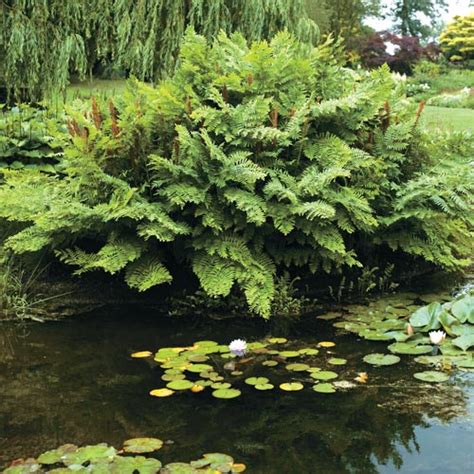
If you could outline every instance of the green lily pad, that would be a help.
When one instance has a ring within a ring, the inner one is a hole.
[[[212,392],[212,394],[215,398],[224,399],[232,399],[240,396],[241,395],[241,391],[237,389],[229,388],[225,389],[219,389]]]
[[[204,371],[210,371],[214,370],[214,367],[210,365],[206,364],[193,364],[186,368],[187,371],[194,373],[200,373]]]
[[[281,351],[279,353],[281,357],[290,358],[296,357],[300,356],[300,353],[297,351]]]
[[[218,389],[227,389],[231,387],[231,385],[230,383],[216,382],[212,384],[211,387],[212,388],[217,390]]]
[[[154,474],[158,473],[162,465],[160,461],[154,458],[148,458],[141,456],[127,456],[125,457],[118,457],[109,465],[109,469],[103,472],[110,472],[124,474],[132,474],[136,472],[140,474]]]
[[[163,445],[163,441],[157,438],[142,437],[144,438],[133,438],[125,441],[124,443],[123,450],[128,453],[132,453],[136,454],[147,453],[153,452],[159,450]]]
[[[197,355],[190,355],[188,358],[189,361],[195,363],[202,363],[208,360],[210,358],[205,355],[199,354],[195,354]]]
[[[392,365],[400,362],[400,357],[394,355],[378,353],[375,353],[366,355],[363,359],[366,363],[373,365],[383,366]]]
[[[424,365],[435,365],[442,361],[443,357],[444,356],[437,355],[439,356],[432,356],[422,355],[414,358],[415,361]]]
[[[337,391],[331,383],[319,383],[313,386],[313,390],[319,393],[334,393]]]
[[[342,358],[330,358],[328,361],[329,364],[334,365],[345,365],[347,362],[347,360]]]
[[[284,383],[280,384],[280,389],[284,391],[299,391],[303,389],[304,387],[302,383],[296,382],[291,382],[287,383]]]
[[[387,341],[392,339],[392,336],[382,331],[370,330],[364,330],[359,333],[361,337],[362,337],[367,340],[378,341]]]
[[[63,457],[62,460],[65,465],[80,465],[86,462],[94,463],[102,461],[112,461],[115,457],[117,452],[114,448],[104,443],[101,443],[96,445],[87,446],[79,448],[75,451],[66,453]]]
[[[426,331],[437,329],[441,326],[438,320],[438,317],[443,310],[441,304],[437,302],[433,302],[427,306],[423,306],[413,313],[409,320],[411,325],[415,328],[419,328],[423,327],[425,332]]]
[[[442,372],[432,371],[426,371],[422,372],[414,373],[413,375],[416,379],[421,380],[427,382],[438,383],[447,381],[449,379],[449,375],[446,374]]]
[[[290,364],[286,365],[286,369],[292,371],[297,371],[297,372],[301,371],[305,371],[309,369],[310,367],[309,365],[301,363],[293,363],[295,364]]]
[[[278,362],[274,360],[269,360],[262,362],[263,367],[264,366],[273,367],[278,365]]]
[[[455,359],[454,361],[456,366],[463,368],[474,368],[474,358],[471,354],[471,356],[460,357]]]
[[[167,384],[167,388],[171,389],[172,390],[186,390],[190,389],[194,386],[194,382],[187,380],[174,380],[176,381],[172,381]]]
[[[163,469],[163,471],[167,474],[195,474],[200,471],[198,471],[193,467],[189,464],[180,462],[176,462],[174,463],[170,463],[165,465]]]
[[[399,354],[416,355],[426,354],[432,352],[433,349],[432,346],[426,345],[417,345],[409,343],[403,342],[399,342],[391,344],[387,347],[391,352]]]
[[[162,375],[161,379],[164,381],[168,381],[179,380],[185,379],[185,375],[181,373],[177,374],[166,374]]]
[[[452,314],[462,323],[464,323],[467,321],[472,324],[474,324],[474,295],[467,294],[458,300],[453,303],[451,309]]]
[[[320,380],[330,380],[338,377],[338,374],[334,372],[330,371],[314,371],[316,372],[311,372],[310,375],[311,377]]]
[[[317,319],[326,320],[331,320],[336,319],[342,316],[342,313],[334,312],[330,312],[316,317]]]
[[[66,444],[61,446],[56,449],[47,451],[38,457],[37,461],[42,464],[54,464],[62,462],[62,458],[65,454],[77,451],[78,446],[71,444]]]
[[[310,348],[302,348],[304,349],[300,349],[298,352],[303,355],[307,355],[309,356],[316,355],[320,352],[319,351],[318,349]]]
[[[251,377],[246,379],[245,378],[245,383],[249,385],[254,385],[252,386],[266,384],[269,382],[269,379],[265,377]]]
[[[269,383],[265,383],[267,384],[258,384],[254,385],[254,388],[258,390],[264,391],[273,389],[274,387],[275,386]]]
[[[243,372],[241,371],[235,370],[237,371],[233,371],[232,370],[231,375],[236,376],[244,375],[243,374]]]
[[[281,338],[276,337],[272,338],[269,338],[268,341],[269,343],[274,344],[283,344],[287,342],[288,342],[286,338]]]
[[[198,341],[194,342],[194,346],[203,347],[207,347],[218,346],[218,342],[214,341],[206,340],[201,340],[203,341]]]
[[[470,347],[474,346],[474,334],[468,334],[470,335],[465,335],[458,337],[451,341],[454,346],[458,347],[464,351],[467,351]]]

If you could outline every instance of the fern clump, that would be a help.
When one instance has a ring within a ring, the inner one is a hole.
[[[79,272],[101,269],[112,274],[123,273],[128,284],[140,291],[171,281],[170,267],[186,264],[194,271],[204,291],[210,296],[227,296],[235,285],[243,292],[251,310],[265,317],[270,316],[277,275],[287,270],[336,272],[363,265],[368,257],[399,252],[406,259],[421,259],[448,269],[465,266],[471,245],[473,184],[470,137],[441,137],[438,143],[417,128],[419,113],[402,96],[387,67],[362,74],[341,67],[330,41],[313,48],[282,32],[269,42],[255,42],[249,46],[241,35],[221,36],[212,44],[190,31],[184,41],[176,73],[155,87],[132,81],[124,95],[109,104],[77,105],[69,113],[70,143],[65,147],[61,176],[48,176],[34,171],[7,171],[0,192],[0,218],[22,223],[24,229],[5,240],[4,247],[18,253],[48,249]]]

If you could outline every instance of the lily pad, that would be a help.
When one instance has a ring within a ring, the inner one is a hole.
[[[426,345],[417,345],[409,343],[403,342],[399,342],[391,344],[387,347],[391,352],[399,354],[418,355],[430,353],[433,349],[432,346]]]
[[[245,379],[245,381],[246,384],[255,386],[256,385],[260,385],[267,384],[269,381],[269,379],[265,377],[252,377]]]
[[[161,388],[159,389],[155,389],[150,391],[149,394],[152,396],[163,398],[161,397],[167,397],[172,395],[176,392],[175,391],[168,388]]]
[[[453,340],[452,339],[452,344],[458,347],[464,351],[467,351],[470,347],[474,346],[474,334],[468,334],[470,335],[465,335],[458,337]]]
[[[264,366],[273,367],[278,365],[278,362],[274,360],[269,360],[262,362],[263,367]]]
[[[363,359],[366,363],[373,365],[383,366],[392,365],[400,362],[400,357],[394,355],[388,354],[376,353],[366,355]]]
[[[334,342],[330,341],[323,341],[318,343],[318,346],[326,348],[334,347],[336,344]]]
[[[285,338],[281,338],[275,337],[267,340],[272,344],[283,344],[289,341]]]
[[[174,380],[176,381],[172,381],[167,384],[167,388],[171,389],[172,390],[186,390],[191,389],[194,385],[195,384],[191,381],[187,380]]]
[[[343,358],[330,358],[328,361],[329,364],[334,365],[345,365],[347,362],[347,360]]]
[[[231,387],[231,385],[230,383],[220,382],[216,382],[212,384],[211,387],[212,388],[217,390],[218,389],[227,389]]]
[[[286,365],[286,369],[292,371],[298,371],[296,372],[303,371],[307,371],[310,367],[309,365],[301,363],[293,363],[295,364],[290,364]]]
[[[319,351],[318,349],[310,348],[302,348],[304,349],[300,349],[298,352],[303,355],[307,355],[309,356],[316,355],[320,352]]]
[[[225,389],[219,389],[212,392],[212,394],[215,398],[224,399],[232,399],[240,396],[241,395],[241,391],[237,389],[229,388]]]
[[[134,438],[124,441],[123,451],[130,453],[138,454],[145,453],[150,453],[159,450],[163,445],[163,441],[157,438],[144,437],[142,438]]]
[[[338,374],[332,371],[314,371],[316,372],[311,372],[310,375],[311,377],[320,380],[330,380],[338,377]]]
[[[42,464],[54,464],[62,462],[62,457],[66,454],[71,452],[75,452],[78,448],[78,446],[71,444],[66,444],[61,446],[56,449],[47,451],[38,457],[37,461]]]
[[[449,375],[446,374],[442,372],[432,371],[426,371],[422,372],[414,373],[413,375],[416,379],[421,380],[427,382],[438,383],[447,381],[449,379]]]
[[[111,461],[115,458],[117,451],[112,447],[104,443],[102,443],[95,445],[87,446],[79,448],[75,451],[66,453],[62,459],[65,465],[80,465],[86,462],[93,463],[103,461]]]
[[[465,295],[460,299],[454,302],[451,308],[452,313],[461,323],[465,323],[467,321],[472,324],[474,324],[474,295]]]
[[[300,356],[300,353],[297,351],[282,351],[278,353],[281,357],[290,358],[296,357]]]
[[[164,381],[168,381],[167,382],[175,380],[180,380],[185,379],[185,375],[180,372],[181,373],[175,374],[166,374],[162,375],[161,379]]]
[[[286,391],[299,391],[303,389],[304,387],[302,383],[296,382],[291,382],[287,383],[283,383],[279,386],[281,390]]]
[[[127,456],[125,457],[117,457],[105,472],[111,472],[125,474],[131,474],[137,472],[141,474],[154,474],[158,473],[162,465],[160,461],[154,458],[148,458],[141,456]]]
[[[319,393],[334,393],[337,391],[331,383],[319,383],[313,386],[313,390]]]
[[[152,356],[153,354],[152,352],[148,351],[138,351],[140,352],[135,352],[131,354],[131,357],[134,358],[147,358]]]
[[[215,368],[213,366],[206,364],[199,363],[197,364],[193,364],[186,368],[187,371],[194,373],[200,373],[204,371],[211,371]]]
[[[163,471],[167,474],[195,474],[200,471],[198,471],[193,467],[189,464],[180,462],[176,462],[174,463],[170,463],[165,465],[163,469]]]
[[[264,383],[266,384],[258,384],[254,385],[254,388],[258,390],[263,391],[270,390],[274,388],[274,385],[273,385],[269,383]]]

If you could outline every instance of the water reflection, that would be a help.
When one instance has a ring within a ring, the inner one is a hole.
[[[2,387],[0,402],[0,465],[14,458],[38,453],[66,442],[81,444],[105,441],[118,447],[124,439],[137,436],[156,436],[174,441],[159,454],[164,461],[193,459],[208,451],[227,452],[248,465],[251,473],[366,473],[398,470],[406,460],[417,459],[415,473],[430,469],[436,459],[460,473],[472,470],[472,460],[462,452],[474,444],[473,418],[473,379],[466,375],[455,384],[426,385],[413,379],[414,363],[405,363],[387,368],[367,368],[361,361],[363,355],[374,350],[374,343],[358,342],[352,337],[333,336],[330,324],[312,320],[303,328],[300,324],[291,336],[304,338],[308,342],[331,338],[337,341],[338,354],[350,360],[345,370],[347,381],[361,369],[369,371],[369,383],[331,395],[323,395],[308,391],[293,393],[248,392],[239,399],[227,401],[213,399],[205,393],[195,394],[188,393],[166,399],[148,397],[148,390],[161,386],[160,369],[143,361],[133,361],[127,356],[131,351],[171,345],[188,344],[194,340],[210,338],[226,342],[238,336],[257,339],[266,335],[270,327],[257,320],[251,328],[248,321],[203,321],[196,318],[169,321],[155,316],[125,317],[119,314],[97,314],[93,318],[64,323],[33,324],[23,328],[21,333],[11,326],[1,326],[0,382]],[[443,450],[430,450],[430,436],[441,427]],[[450,436],[462,430],[459,442],[453,443]]]

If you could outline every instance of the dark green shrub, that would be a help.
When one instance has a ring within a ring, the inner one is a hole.
[[[427,261],[448,269],[466,265],[472,234],[472,168],[468,163],[473,144],[469,137],[428,137],[417,129],[418,114],[402,96],[387,67],[361,75],[336,64],[329,43],[313,48],[281,33],[270,42],[258,42],[249,47],[240,35],[221,36],[211,47],[204,38],[189,32],[181,50],[180,65],[175,74],[156,88],[133,82],[125,94],[107,108],[71,111],[69,124],[72,140],[65,150],[62,176],[46,176],[33,170],[6,172],[7,184],[0,189],[0,217],[25,224],[23,230],[5,240],[5,247],[17,253],[36,252],[46,248],[77,269],[76,273],[99,269],[114,274],[122,272],[130,287],[143,291],[172,279],[169,268],[191,266],[205,292],[212,296],[227,295],[235,284],[243,291],[251,310],[266,317],[270,315],[277,274],[285,270],[337,272],[388,256],[392,251],[409,261]]]

